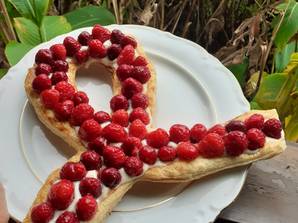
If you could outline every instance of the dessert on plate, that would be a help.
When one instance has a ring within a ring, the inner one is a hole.
[[[138,181],[175,182],[191,181],[227,169],[248,164],[258,160],[270,158],[285,150],[284,134],[276,110],[259,111],[252,110],[222,124],[216,124],[208,129],[201,122],[189,128],[182,124],[175,124],[168,131],[161,128],[153,128],[151,121],[154,113],[156,86],[156,74],[152,65],[136,39],[116,29],[112,30],[95,24],[91,33],[83,32],[77,37],[67,36],[61,44],[54,44],[48,49],[40,49],[35,56],[35,65],[28,71],[25,81],[25,88],[28,98],[41,122],[54,133],[70,145],[78,153],[59,169],[52,172],[38,193],[24,221],[36,223],[51,222],[102,222],[131,187]],[[111,75],[114,96],[110,100],[111,114],[107,111],[95,111],[89,103],[88,95],[84,92],[77,90],[75,80],[76,71],[81,67],[87,67],[94,63],[103,66]]]

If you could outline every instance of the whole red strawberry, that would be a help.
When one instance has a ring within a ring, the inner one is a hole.
[[[165,146],[161,147],[158,151],[158,157],[161,161],[166,162],[172,161],[175,160],[176,156],[177,156],[177,152],[176,148],[174,148],[170,146]]]
[[[94,196],[92,197],[97,198],[101,195],[102,191],[101,182],[97,178],[93,178],[87,177],[83,179],[82,179],[79,185],[79,190],[81,195],[83,196],[88,195],[88,194]]]
[[[266,135],[267,136],[277,139],[281,138],[282,126],[280,121],[279,120],[272,118],[274,119],[268,119],[264,124],[263,131]]]
[[[57,218],[56,223],[79,223],[79,221],[76,214],[73,212],[67,211],[65,211]]]
[[[64,210],[69,206],[72,201],[74,197],[74,186],[72,182],[68,180],[63,179],[52,185],[48,195],[48,199],[49,201],[55,209],[60,210]]]
[[[160,128],[157,129],[147,134],[146,139],[148,145],[155,148],[159,148],[163,146],[166,146],[169,142],[169,137],[168,133],[164,130]]]
[[[125,172],[130,176],[133,177],[141,175],[143,171],[143,163],[139,158],[135,157],[128,157],[125,162],[124,167]]]
[[[71,124],[76,126],[80,126],[85,120],[91,119],[93,118],[94,110],[91,105],[84,103],[82,103],[78,105],[73,109],[71,116]]]
[[[78,162],[66,162],[62,168],[61,167],[60,174],[60,178],[62,179],[66,179],[72,181],[78,181],[85,177],[86,173],[86,169],[84,165],[82,163]]]
[[[33,207],[31,211],[31,219],[33,223],[48,223],[53,218],[54,214],[54,209],[50,203],[49,202],[46,202],[42,203]]]
[[[192,144],[188,142],[182,142],[178,144],[177,149],[177,155],[180,160],[188,161],[192,161],[193,160],[199,156],[199,153],[196,147]]]
[[[188,141],[190,137],[190,131],[187,126],[179,124],[176,124],[172,126],[169,131],[170,136],[170,140],[176,143]]]
[[[149,146],[143,146],[139,151],[139,158],[144,162],[150,165],[156,164],[155,163],[157,159],[157,150]]]
[[[113,168],[106,168],[101,172],[99,177],[104,185],[110,188],[115,188],[121,181],[121,175],[117,169]]]
[[[52,67],[52,68],[54,72],[59,71],[67,72],[69,68],[69,66],[67,62],[62,60],[57,60],[53,62]]]
[[[91,196],[89,195],[87,195],[79,199],[76,206],[76,213],[80,221],[88,221],[92,219],[96,212],[97,207],[97,203],[95,199]]]
[[[123,166],[126,159],[126,156],[124,152],[120,148],[112,146],[106,146],[103,151],[103,156],[105,165],[109,167],[113,167],[119,169]]]
[[[79,133],[80,138],[84,140],[89,142],[93,140],[99,136],[100,136],[101,132],[101,127],[99,123],[93,119],[87,119],[89,120],[85,120],[80,127],[79,130],[78,135]]]
[[[65,81],[62,81],[60,82],[55,85],[55,89],[60,93],[60,101],[71,100],[73,96],[75,93],[75,88],[69,83]]]
[[[137,119],[138,120],[135,120],[130,124],[129,129],[129,135],[132,136],[142,139],[144,139],[147,133],[147,130],[145,125],[141,120]]]
[[[150,122],[150,118],[148,114],[143,108],[139,107],[134,109],[133,109],[129,116],[129,121],[132,122],[137,119],[142,121],[145,125],[148,125]]]
[[[202,156],[206,158],[211,158],[223,156],[224,154],[225,149],[223,137],[216,133],[208,133],[199,143],[198,147],[201,155]]]
[[[126,131],[125,130],[122,126],[117,124],[112,123],[103,128],[102,133],[103,137],[105,137],[108,141],[113,142],[123,142],[125,139],[127,135]]]
[[[102,165],[102,161],[100,155],[94,151],[88,150],[90,151],[86,151],[81,154],[80,160],[85,166],[87,170],[95,170],[99,169]]]
[[[196,143],[197,142],[201,141],[206,135],[207,134],[207,130],[205,126],[203,124],[197,123],[199,124],[196,124],[191,128],[190,133],[190,137],[191,141]]]
[[[40,94],[42,103],[43,103],[46,108],[53,109],[58,102],[59,102],[60,96],[59,92],[57,90],[53,89],[48,89],[46,90],[45,90]]]
[[[245,133],[244,133],[240,131],[231,131],[224,137],[224,141],[226,150],[226,153],[231,156],[237,156],[243,153],[248,147],[248,141],[246,136]]]

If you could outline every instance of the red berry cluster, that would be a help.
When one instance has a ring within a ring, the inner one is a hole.
[[[32,222],[48,222],[52,219],[55,210],[65,210],[56,220],[57,223],[87,221],[94,217],[97,207],[96,199],[101,196],[103,186],[114,188],[120,184],[121,180],[120,170],[122,167],[129,177],[137,177],[143,173],[144,164],[154,165],[158,159],[163,162],[171,162],[177,158],[183,161],[189,162],[200,156],[207,158],[221,157],[225,154],[231,156],[237,156],[243,153],[246,149],[253,150],[262,148],[265,144],[265,136],[280,139],[282,130],[280,121],[276,119],[264,120],[263,115],[255,114],[244,121],[234,120],[230,122],[225,126],[218,124],[208,129],[202,124],[195,124],[190,130],[186,125],[177,124],[173,125],[168,132],[160,128],[147,133],[147,126],[150,122],[150,117],[146,110],[149,105],[149,101],[147,95],[143,93],[143,85],[147,83],[151,77],[150,70],[144,57],[135,55],[135,50],[137,43],[133,38],[126,36],[119,30],[110,31],[96,24],[91,33],[83,32],[79,35],[77,40],[72,37],[65,37],[63,44],[56,44],[48,49],[43,49],[37,52],[35,60],[37,65],[35,71],[36,76],[32,84],[33,89],[40,94],[41,100],[45,108],[53,110],[57,119],[61,121],[67,121],[74,126],[79,126],[78,136],[88,143],[88,150],[80,155],[80,162],[67,162],[60,170],[60,180],[54,183],[49,192],[47,201],[34,207],[31,213]],[[111,115],[103,111],[94,113],[94,109],[89,104],[89,99],[85,92],[78,91],[70,84],[66,73],[68,69],[67,56],[75,57],[79,64],[86,62],[89,57],[98,58],[107,57],[118,64],[116,74],[122,86],[121,93],[112,97],[110,101]],[[71,212],[67,210],[74,198],[74,181],[80,181],[79,188],[81,197],[76,204],[76,212]],[[96,171],[98,177],[87,177],[87,171]],[[112,45],[106,49],[103,43],[109,39]],[[88,50],[81,50],[81,45],[88,46]],[[128,113],[129,106],[133,110]],[[117,145],[110,143],[121,143]]]

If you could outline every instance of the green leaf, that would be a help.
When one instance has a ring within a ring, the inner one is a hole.
[[[34,10],[30,1],[31,0],[8,0],[20,14],[22,16],[26,18],[31,19],[35,17],[35,15]]]
[[[10,65],[12,66],[19,62],[19,61],[28,51],[34,47],[34,46],[21,43],[14,41],[12,41],[8,43],[5,48],[5,52],[6,58],[7,58]]]
[[[0,70],[0,79],[7,73],[8,69],[2,68]]]
[[[263,110],[263,108],[255,101],[251,101],[250,104],[250,108],[253,109],[259,110]]]
[[[287,44],[281,51],[277,49],[274,54],[274,56],[275,68],[276,72],[282,72],[286,67],[290,60],[291,56],[291,54],[295,52],[296,43],[295,42],[291,42]]]
[[[246,56],[243,60],[243,62],[239,64],[233,64],[226,67],[234,74],[234,75],[238,81],[241,87],[243,87],[245,83],[247,68],[248,70],[248,59]]]
[[[296,108],[292,115],[289,115],[285,120],[286,123],[285,128],[286,138],[287,140],[297,142],[298,140],[298,111]]]
[[[289,4],[285,13],[285,16],[276,35],[274,42],[277,47],[281,50],[288,42],[298,31],[298,3],[294,0],[290,0],[288,4]]]
[[[257,93],[254,99],[260,106],[266,108],[266,109],[270,109],[275,107],[278,99],[277,97],[279,94],[286,81],[288,75],[284,74],[280,74],[276,73],[277,74],[272,74],[266,77],[264,77]]]
[[[7,0],[5,2],[5,4],[6,8],[10,18],[11,18],[11,19],[15,17],[19,17],[21,16],[20,14],[11,3]]]
[[[40,25],[44,16],[46,15],[48,10],[49,4],[49,0],[31,0],[33,3],[35,14],[35,19],[37,23],[38,24]]]
[[[71,31],[71,25],[69,24],[64,16],[45,16],[41,24],[40,30],[41,36],[43,41],[47,41],[57,36],[68,32]]]
[[[14,18],[14,26],[16,30],[19,40],[23,43],[29,45],[33,45],[33,46],[37,45],[42,42],[40,37],[39,28],[32,20],[21,17],[16,17],[18,18]]]
[[[68,21],[71,25],[73,30],[78,28],[92,26],[95,24],[107,25],[115,23],[115,19],[113,15],[110,11],[103,7],[99,6],[87,6],[82,8],[81,8],[68,13],[64,15]]]

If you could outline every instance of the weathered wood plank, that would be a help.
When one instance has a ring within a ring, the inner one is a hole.
[[[288,146],[285,152],[278,156],[272,159],[258,162],[252,165],[249,170],[246,182],[238,198],[228,207],[221,213],[220,218],[243,223],[298,223],[298,144],[288,143]]]

